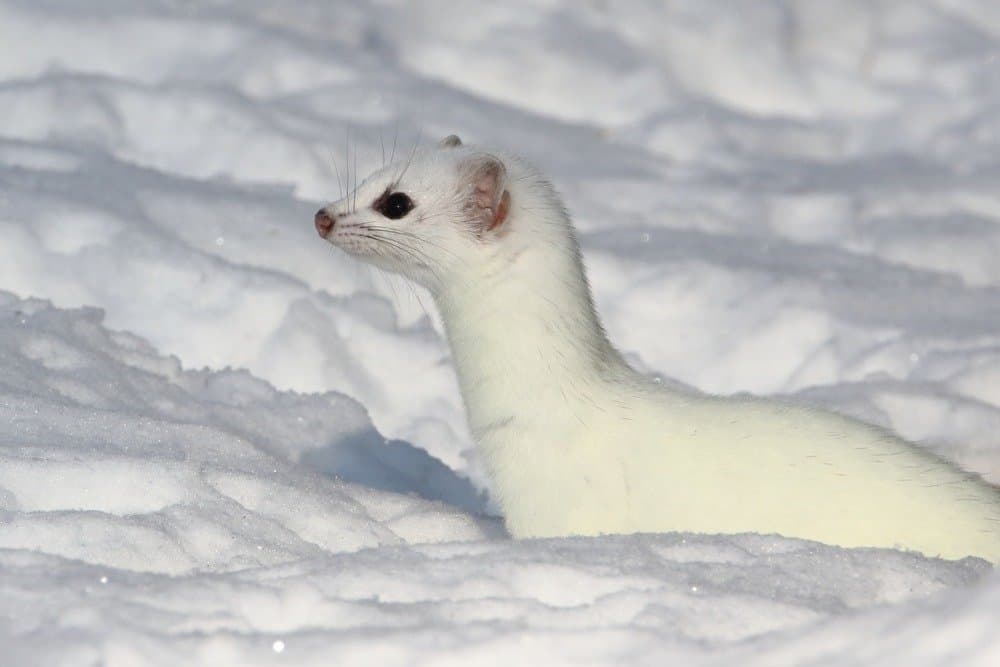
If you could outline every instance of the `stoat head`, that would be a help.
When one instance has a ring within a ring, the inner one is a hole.
[[[322,238],[345,251],[370,263],[403,275],[433,290],[449,279],[459,279],[455,274],[498,255],[510,226],[512,207],[518,203],[509,186],[509,169],[504,158],[462,144],[457,136],[452,135],[441,141],[435,148],[415,152],[406,159],[376,171],[344,198],[321,208],[315,215],[316,229]]]

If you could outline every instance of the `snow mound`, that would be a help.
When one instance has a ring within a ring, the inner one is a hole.
[[[771,536],[644,535],[513,542],[505,539],[498,521],[454,506],[483,507],[471,484],[419,449],[378,437],[360,404],[339,394],[305,395],[279,391],[244,371],[188,371],[132,334],[108,331],[97,309],[60,310],[43,301],[0,293],[0,594],[0,639],[20,664],[268,664],[290,659],[297,664],[362,663],[377,654],[382,665],[482,658],[613,662],[658,656],[704,656],[705,646],[739,653],[748,640],[842,616],[857,608],[920,598],[977,582],[990,567],[976,558],[952,563],[889,551],[848,550]],[[794,644],[771,650],[797,651]]]
[[[636,366],[663,379],[721,393],[755,392],[832,408],[888,427],[1000,483],[1000,112],[1000,8],[990,0],[730,3],[723,0],[488,3],[472,13],[435,0],[101,2],[6,0],[0,6],[0,260],[0,486],[0,661],[19,665],[334,664],[994,664],[1000,661],[1000,581],[980,560],[948,563],[890,551],[848,551],[769,536],[654,535],[510,543],[490,511],[488,484],[471,445],[447,347],[428,294],[354,263],[314,237],[311,212],[386,157],[452,133],[522,153],[553,178],[577,221],[595,295],[611,337]]]
[[[39,300],[20,301],[3,292],[0,310],[0,439],[0,491],[5,517],[0,547],[33,550],[115,568],[169,574],[232,570],[269,565],[321,553],[337,553],[408,541],[483,537],[476,521],[438,500],[477,509],[482,501],[470,483],[418,448],[379,437],[360,404],[340,394],[300,395],[280,392],[244,371],[183,371],[177,359],[158,356],[145,342],[129,334],[106,331],[95,308],[62,312]],[[411,497],[380,493],[379,489],[415,494]]]

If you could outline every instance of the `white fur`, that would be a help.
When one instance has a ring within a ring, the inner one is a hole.
[[[1000,563],[1000,494],[996,488],[883,430],[834,414],[762,399],[724,398],[666,389],[631,370],[607,340],[594,309],[572,224],[552,188],[535,170],[514,156],[492,153],[507,169],[499,187],[510,192],[510,212],[499,228],[486,232],[467,218],[468,164],[491,158],[470,146],[442,146],[376,172],[351,195],[324,210],[341,217],[328,240],[350,252],[429,287],[443,316],[472,432],[488,464],[508,529],[514,537],[665,531],[775,533],[849,547],[895,547],[952,559],[972,555]],[[393,190],[408,193],[418,205],[407,217],[393,222],[369,207],[402,173]],[[377,225],[388,242],[358,237],[362,225]]]

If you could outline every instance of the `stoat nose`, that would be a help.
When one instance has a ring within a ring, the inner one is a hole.
[[[325,209],[320,209],[315,215],[315,219],[314,219],[316,230],[321,237],[326,238],[335,225],[335,219],[328,214]]]

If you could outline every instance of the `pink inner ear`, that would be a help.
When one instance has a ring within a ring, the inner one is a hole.
[[[506,218],[509,210],[510,200],[510,192],[505,190],[501,196],[499,203],[494,214],[493,219],[487,227],[487,231],[491,231],[502,225]]]
[[[480,207],[494,210],[498,200],[498,190],[501,173],[501,166],[497,163],[488,163],[479,170],[474,183],[476,203]]]
[[[468,197],[466,205],[470,220],[478,224],[479,233],[495,229],[503,223],[508,215],[510,196],[504,188],[506,172],[504,164],[492,155],[481,154],[473,157],[462,166],[469,184]]]

